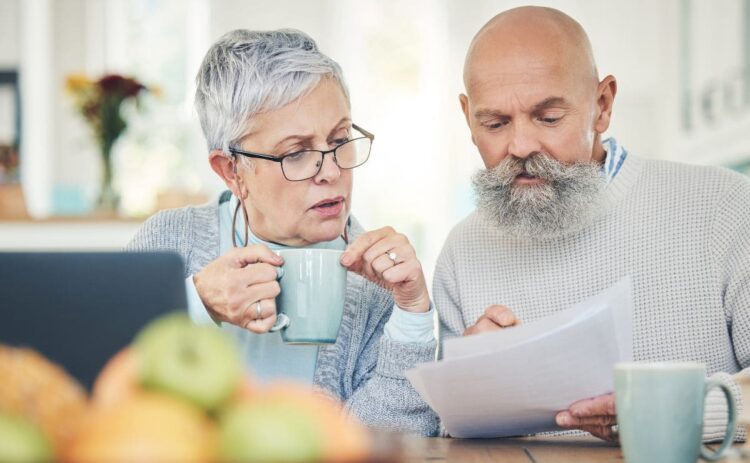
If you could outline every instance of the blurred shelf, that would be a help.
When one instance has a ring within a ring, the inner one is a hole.
[[[120,250],[128,243],[142,223],[144,219],[108,219],[92,217],[62,217],[40,220],[8,220],[0,221],[0,251],[72,251],[105,250]]]

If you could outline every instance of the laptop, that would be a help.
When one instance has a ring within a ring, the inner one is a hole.
[[[86,387],[90,389],[98,373],[109,358],[131,342],[135,334],[150,321],[166,312],[187,308],[183,260],[178,254],[165,252],[134,253],[120,252],[51,252],[25,253],[0,253],[0,343],[33,348],[63,367]]]

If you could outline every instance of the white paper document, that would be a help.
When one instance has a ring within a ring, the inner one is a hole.
[[[500,331],[446,340],[444,344],[444,360],[421,364],[405,374],[424,399],[439,415],[450,436],[461,438],[516,436],[561,429],[555,425],[555,414],[578,400],[612,392],[614,388],[613,369],[615,362],[632,361],[632,292],[630,279],[626,277],[608,289],[565,310],[540,320]]]

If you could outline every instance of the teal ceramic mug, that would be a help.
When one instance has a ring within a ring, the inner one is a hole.
[[[276,251],[284,258],[284,263],[279,270],[279,281],[281,292],[276,298],[277,321],[271,331],[280,331],[283,342],[291,344],[330,344],[336,342],[343,314],[345,298],[347,271],[339,262],[344,251],[328,249],[297,248]]]
[[[703,364],[688,362],[672,363],[620,363],[615,366],[615,396],[619,437],[626,463],[695,463],[699,457],[711,461],[718,460],[733,442],[736,430],[735,398],[726,384],[706,378],[706,368]],[[701,445],[702,438],[705,397],[714,387],[724,391],[728,404],[729,418],[725,438],[718,450],[714,452]]]

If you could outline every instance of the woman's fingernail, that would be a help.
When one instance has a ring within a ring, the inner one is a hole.
[[[570,422],[567,415],[562,413],[556,416],[556,422],[558,426],[567,426]]]
[[[341,259],[341,261],[342,265],[347,266],[349,266],[351,262],[350,263],[351,259],[350,255],[344,254]]]

